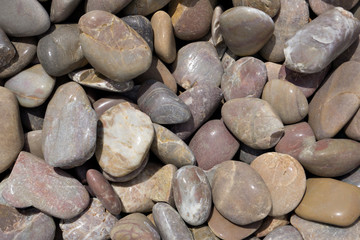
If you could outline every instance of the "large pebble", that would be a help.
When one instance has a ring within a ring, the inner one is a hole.
[[[5,32],[0,28],[0,68],[5,66],[8,65],[15,56],[16,55],[16,51],[14,47],[7,36]]]
[[[50,14],[50,18],[51,22],[56,23],[61,22],[67,19],[74,11],[79,4],[80,4],[81,0],[52,0],[51,5]]]
[[[101,10],[109,12],[116,14],[129,4],[132,0],[100,0],[102,1],[96,0],[87,0],[85,4],[85,11],[88,12],[95,10]]]
[[[283,6],[284,5],[279,3],[282,1],[278,0],[271,0],[267,1],[257,0],[232,0],[232,2],[235,7],[238,6],[244,6],[256,8],[267,13],[270,17],[274,17],[278,12],[281,5],[281,9]]]
[[[123,13],[127,15],[141,15],[146,16],[162,8],[167,5],[170,1],[171,0],[132,0],[130,4],[129,3],[125,9],[124,9]]]
[[[283,226],[277,228],[266,236],[264,239],[265,240],[289,240],[287,239],[296,240],[303,240],[303,239],[300,233],[295,227],[291,226]]]

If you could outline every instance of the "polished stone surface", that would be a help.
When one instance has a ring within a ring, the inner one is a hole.
[[[122,96],[106,96],[108,97],[98,99],[97,101],[93,103],[93,107],[98,117],[98,118],[106,111],[112,107],[122,102],[128,102],[133,105],[132,106],[136,108],[137,106],[136,104],[132,103],[126,98]]]
[[[303,240],[303,239],[300,233],[295,227],[291,226],[282,226],[277,228],[268,234],[264,239],[265,240],[289,240],[287,239],[296,240]]]
[[[151,52],[153,52],[154,48],[154,33],[152,27],[152,25],[149,19],[143,16],[139,15],[129,15],[131,16],[127,16],[120,18],[138,33],[147,43],[150,48]]]
[[[341,181],[354,185],[360,188],[360,167],[358,167],[358,168],[354,170],[348,174],[343,176],[342,178],[341,176]]]
[[[85,4],[85,11],[88,12],[95,10],[101,10],[113,13],[115,14],[119,12],[131,2],[133,0],[87,0]]]
[[[346,136],[353,140],[360,141],[360,112],[359,109],[356,113],[348,123],[345,127],[345,132]]]
[[[170,1],[171,0],[132,0],[123,11],[124,15],[141,15],[146,16],[162,8],[167,5]]]
[[[360,0],[309,0],[309,5],[311,9],[315,14],[319,15],[334,8],[335,7],[341,7],[347,10],[349,10],[353,8],[359,1]]]
[[[282,66],[281,64],[270,62],[265,62],[265,64],[267,71],[268,81],[275,79],[279,79],[279,72]]]
[[[81,2],[81,0],[52,0],[51,4],[50,13],[50,18],[51,22],[56,23],[62,22],[63,21],[67,19],[74,11]]]

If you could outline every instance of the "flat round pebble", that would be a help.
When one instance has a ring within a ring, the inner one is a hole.
[[[294,240],[303,240],[303,239],[300,233],[295,227],[291,226],[282,226],[277,228],[266,236],[264,239],[265,240],[287,240],[289,239]]]

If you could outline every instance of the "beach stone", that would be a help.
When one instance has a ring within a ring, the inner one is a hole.
[[[215,48],[211,43],[207,42],[200,41],[190,43],[181,48],[178,52],[178,56],[173,65],[173,75],[176,81],[179,85],[185,89],[188,89],[192,87],[197,85],[204,84],[216,86],[220,85],[223,72],[223,69]]]
[[[204,170],[209,170],[214,166],[220,163],[228,160],[233,158],[235,154],[239,149],[240,145],[238,141],[229,131],[224,124],[222,120],[215,120],[215,119],[207,122],[197,131],[190,141],[189,146],[193,153],[196,159],[198,166]]]
[[[118,104],[122,102],[129,102],[135,109],[137,106],[137,105],[133,103],[132,103],[126,98],[122,96],[109,96],[107,97],[98,99],[93,105],[93,107],[98,117],[99,118],[105,111]]]
[[[206,222],[210,215],[212,205],[211,188],[206,176],[202,169],[198,167],[194,166],[184,166],[177,170],[174,177],[173,190],[175,205],[180,215],[185,222],[193,226],[198,226]]]
[[[295,209],[295,213],[300,217],[312,221],[329,224],[342,227],[347,227],[354,223],[360,217],[360,189],[353,185],[344,182],[329,178],[311,178],[306,181],[306,191],[304,197],[297,208]],[[318,209],[315,214],[314,209]]]
[[[209,32],[211,24],[213,13],[213,8],[211,0],[200,0],[196,1],[186,0],[176,0],[170,1],[169,8],[169,14],[171,18],[174,31],[176,37],[182,40],[188,41],[192,41],[197,40],[203,37]]]
[[[16,96],[19,102],[20,106],[30,108],[39,106],[43,104],[51,94],[53,89],[55,85],[55,78],[48,75],[40,63],[27,69],[22,71],[13,77],[6,81],[4,87],[12,91]]]
[[[149,162],[141,173],[130,181],[121,183],[113,183],[111,184],[121,200],[122,204],[122,211],[126,213],[143,212],[149,212],[156,202],[167,202],[174,206],[173,199],[173,181],[174,175],[177,169],[174,165],[170,164],[163,166],[157,163]]]
[[[207,225],[206,225],[198,227],[190,228],[190,230],[192,233],[194,240],[219,240],[218,236],[217,238],[216,236]]]
[[[42,133],[42,147],[45,160],[49,165],[56,167],[71,168],[82,165],[85,162],[94,154],[96,142],[96,131],[97,117],[95,112],[92,108],[87,96],[85,92],[81,86],[73,82],[69,82],[58,87],[54,95],[48,105],[46,111]]]
[[[47,106],[47,102],[46,102],[38,107],[32,108],[25,108],[20,106],[20,113],[21,121],[23,125],[24,129],[26,129],[29,131],[38,130],[42,130],[43,126],[44,119]]]
[[[266,2],[259,0],[232,0],[234,7],[239,6],[243,6],[252,7],[260,10],[268,14],[270,17],[274,17],[278,12],[280,8],[280,6],[282,7],[283,5],[279,3],[281,2],[282,4],[281,0],[271,0]]]
[[[87,0],[85,3],[85,11],[88,12],[95,10],[100,10],[109,12],[115,14],[119,12],[131,2],[133,0],[100,0],[102,1],[96,0]]]
[[[269,216],[264,219],[261,225],[254,234],[257,237],[264,237],[276,229],[282,226],[289,224],[289,221],[286,215],[281,215],[283,216],[273,217]]]
[[[263,154],[268,152],[268,150],[259,149],[255,149],[248,146],[244,144],[241,144],[240,149],[239,160],[249,164],[251,164],[251,162],[259,156]]]
[[[43,160],[27,152],[20,152],[13,169],[8,180],[7,185],[2,191],[2,195],[8,203],[17,208],[23,208],[33,206],[45,213],[58,218],[65,219],[73,218],[81,213],[89,205],[89,196],[87,191],[83,185],[61,169],[51,167]]]
[[[154,131],[152,123],[149,117],[144,113],[136,109],[127,102],[122,102],[111,108],[101,115],[98,126],[96,152],[95,153],[98,162],[101,168],[110,175],[116,177],[122,177],[130,173],[139,167],[145,159],[148,152],[154,136]]]
[[[287,81],[276,79],[270,80],[272,81],[267,82],[263,90],[261,98],[269,103],[280,118],[284,124],[292,124],[300,121],[307,116],[309,107],[307,99],[303,93],[298,87],[291,83]]]
[[[220,28],[225,42],[228,48],[235,54],[239,56],[245,56],[252,55],[258,52],[266,43],[271,37],[274,31],[274,23],[270,16],[262,11],[255,8],[249,7],[239,6],[241,7],[234,7],[227,10],[220,16]],[[245,27],[251,25],[251,28]]]
[[[196,161],[195,157],[192,151],[186,143],[182,140],[175,134],[168,129],[158,124],[154,123],[155,136],[151,146],[151,151],[165,164],[172,164],[179,168],[183,166],[190,165],[194,165]]]
[[[168,204],[160,202],[155,204],[152,210],[154,219],[157,227],[159,231],[160,235],[163,240],[193,240],[193,237],[190,231],[180,216],[178,212]]]
[[[16,51],[15,56],[11,60],[6,66],[0,67],[0,79],[4,78],[8,78],[13,76],[19,72],[27,66],[33,59],[36,53],[37,46],[36,45],[36,39],[32,37],[26,37],[24,38],[12,38],[11,42],[14,47]]]
[[[360,188],[360,167],[358,167],[358,168],[354,170],[348,174],[343,176],[342,178],[341,176],[341,181],[354,185]]]
[[[47,215],[35,209],[20,210],[16,210],[15,208],[3,205],[0,204],[0,217],[2,220],[0,226],[0,238],[4,240],[19,239],[32,239],[45,240],[54,239],[55,233],[55,224],[53,219]]]
[[[216,208],[217,207],[213,207],[211,214],[211,215],[208,221],[208,225],[213,233],[218,237],[222,239],[243,239],[252,234],[259,228],[262,222],[261,220],[247,225],[237,225],[233,223],[227,219],[222,216]]]
[[[142,86],[139,90],[137,103],[140,109],[145,113],[151,118],[152,122],[160,124],[174,124],[183,123],[189,120],[191,116],[191,113],[189,107],[172,91],[164,84],[158,81],[152,79],[148,79]]]
[[[152,53],[154,49],[154,34],[150,20],[143,16],[139,15],[132,15],[130,16],[122,17],[121,19],[132,28],[146,41],[149,46],[151,50]]]
[[[236,161],[226,161],[218,165],[220,166],[215,171],[214,177],[212,181],[212,195],[214,204],[216,208],[220,213],[220,214],[233,223],[239,225],[246,225],[264,219],[269,214],[272,205],[270,192],[261,176],[252,168],[248,164]]]
[[[352,225],[348,227],[338,227],[314,222],[305,220],[299,217],[294,214],[290,220],[291,224],[300,232],[304,240],[310,240],[314,239],[321,240],[335,240],[339,239],[346,240],[352,240],[358,238],[360,231],[360,221],[359,219]]]
[[[84,69],[76,70],[70,73],[69,74],[69,78],[74,81],[84,86],[96,89],[112,92],[125,92],[131,90],[134,86],[134,82],[131,80],[123,82],[114,81],[106,77],[92,68],[88,69]]]
[[[104,240],[109,239],[111,230],[116,223],[118,219],[110,213],[105,210],[100,201],[96,198],[92,198],[90,206],[80,215],[74,218],[65,220],[61,220],[59,225],[62,232],[63,240],[91,239],[95,239]]]
[[[281,64],[270,62],[265,62],[265,67],[266,65],[268,79],[269,81],[275,79],[279,79],[279,72],[282,66]]]
[[[2,116],[0,119],[0,174],[6,170],[14,163],[24,144],[24,135],[22,127],[20,118],[18,102],[14,94],[9,90],[5,88],[0,86],[0,112]]]
[[[65,20],[72,14],[79,4],[80,4],[81,0],[54,0],[51,2],[50,17],[51,22],[56,23],[57,23],[61,22]]]
[[[211,40],[214,46],[216,47],[225,44],[220,29],[220,17],[224,10],[223,6],[219,5],[215,7],[213,13],[211,25]]]
[[[161,9],[167,5],[170,1],[171,0],[132,0],[122,12],[126,15],[141,15],[146,16],[157,11],[157,10]]]
[[[291,226],[282,226],[277,228],[266,236],[264,239],[265,240],[285,240],[289,239],[296,240],[303,240],[303,239],[300,233],[295,227]]]
[[[117,221],[113,228],[111,229],[110,236],[112,240],[121,240],[125,239],[140,240],[144,239],[153,240],[160,240],[160,236],[157,229],[154,225],[144,214],[138,213],[134,213],[126,216]]]
[[[265,64],[260,60],[256,58],[252,57],[245,57],[238,60],[229,68],[224,72],[221,83],[221,88],[223,92],[225,100],[228,101],[235,98],[249,97],[260,98],[262,91],[267,80],[267,70]]]
[[[360,67],[360,63],[351,61],[343,64],[333,72],[328,79],[316,93],[309,104],[309,123],[314,132],[317,139],[331,138],[336,135],[355,114],[360,105],[359,92],[356,90],[360,89],[360,85],[358,80],[360,76],[360,72],[357,67]]]
[[[24,151],[30,152],[32,154],[42,159],[44,159],[44,157],[42,151],[42,130],[34,130],[36,131],[32,131],[25,133],[24,147]]]
[[[95,10],[82,16],[79,21],[79,27],[82,33],[80,35],[80,42],[84,55],[89,62],[96,70],[112,80],[121,82],[130,80],[146,71],[150,66],[152,53],[146,41],[133,29],[122,20],[114,15],[105,11]]]
[[[179,137],[183,140],[189,137],[204,123],[211,117],[220,104],[223,96],[220,88],[210,85],[202,84],[193,87],[180,94],[179,97],[186,105],[188,105],[191,112],[191,117],[187,122],[179,124],[174,125],[169,129],[172,131]]]
[[[271,195],[272,204],[272,208],[269,214],[271,216],[281,216],[290,212],[296,208],[304,195],[306,186],[306,177],[305,172],[301,164],[294,158],[289,155],[274,152],[270,152],[261,155],[251,162],[250,166],[261,176],[269,190]]]
[[[0,68],[5,66],[8,65],[15,56],[16,55],[16,51],[14,47],[7,36],[5,32],[0,28]]]
[[[319,15],[323,13],[336,7],[341,7],[347,10],[349,10],[353,8],[359,1],[360,0],[309,0],[309,4],[311,9],[315,14]]]
[[[17,37],[26,37],[39,35],[43,33],[49,29],[50,25],[50,19],[48,14],[41,4],[36,0],[15,0],[11,1],[3,1],[0,11],[0,27],[5,31],[7,35]]]
[[[119,198],[112,187],[103,175],[98,171],[94,169],[89,169],[86,173],[86,179],[88,184],[90,188],[94,194],[104,207],[107,211],[108,210],[111,214],[116,215],[120,214],[121,210],[121,203]]]
[[[275,146],[283,135],[284,133],[284,127],[282,122],[269,103],[263,100],[254,98],[236,98],[238,99],[233,99],[227,102],[222,106],[221,113],[224,123],[235,136],[238,139],[250,147],[257,149],[268,149]],[[240,109],[239,106],[243,106]]]
[[[77,24],[59,24],[54,26],[54,30],[50,33],[41,38],[38,43],[37,50],[37,56],[41,64],[47,73],[52,76],[61,76],[67,74],[72,71],[76,69],[80,68],[86,65],[87,61],[85,58],[79,41],[80,31]]]
[[[360,114],[359,110],[358,110],[351,120],[348,123],[345,127],[345,132],[346,136],[354,140],[359,141],[360,141]]]
[[[175,60],[176,56],[176,44],[174,35],[173,28],[170,16],[166,12],[162,11],[158,11],[151,17],[151,24],[154,31],[154,46],[155,52],[160,59],[166,63],[170,64]]]

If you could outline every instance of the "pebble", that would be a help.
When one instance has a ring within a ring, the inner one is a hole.
[[[153,31],[151,22],[146,17],[139,15],[133,15],[129,16],[123,17],[121,19],[139,34],[147,43],[150,48],[151,52],[153,52],[154,48],[154,33]]]
[[[232,0],[232,2],[235,7],[238,6],[244,6],[256,8],[266,13],[271,17],[274,17],[279,12],[280,8],[281,5],[281,7],[283,6],[283,2],[280,0],[271,0],[266,2],[259,0]]]
[[[169,0],[132,0],[123,11],[124,14],[129,15],[141,15],[146,16],[157,11],[157,10],[161,9],[165,6],[171,1]]]
[[[0,28],[0,68],[4,67],[4,66],[8,65],[15,56],[16,55],[16,51],[14,47],[7,36],[5,32]]]
[[[131,2],[133,0],[104,0],[100,1],[96,0],[87,0],[85,3],[85,11],[88,12],[95,10],[100,10],[109,12],[115,14],[119,12]]]
[[[360,0],[332,0],[328,1],[324,0],[309,0],[309,5],[311,9],[315,14],[319,15],[336,7],[341,7],[347,10],[349,10],[353,8],[359,1]]]
[[[254,234],[257,237],[264,237],[276,229],[282,226],[288,225],[289,223],[289,221],[287,215],[280,215],[282,216],[275,217],[269,216],[264,219],[261,225]]]
[[[97,100],[97,101],[93,103],[93,107],[98,117],[98,118],[106,111],[112,107],[122,102],[129,102],[134,108],[138,108],[138,106],[136,104],[132,103],[126,98],[122,96],[109,96],[106,98],[101,98]]]
[[[42,132],[42,147],[45,160],[50,165],[55,167],[70,168],[82,165],[85,162],[94,154],[96,143],[96,129],[97,117],[95,112],[92,108],[84,89],[78,83],[70,82],[59,86],[47,107]]]
[[[44,159],[44,157],[42,151],[42,130],[34,130],[36,131],[32,131],[25,133],[24,147],[23,150],[28,152],[42,159]]]
[[[50,13],[50,19],[52,23],[57,23],[61,22],[65,20],[72,14],[79,4],[80,4],[81,0],[52,0],[51,4]]]
[[[303,239],[300,233],[295,227],[291,226],[287,225],[289,226],[282,226],[277,228],[266,236],[264,239],[265,240],[286,240],[290,239],[295,240],[303,240]]]
[[[356,186],[360,188],[360,167],[358,167],[358,168],[354,170],[348,174],[343,176],[341,179],[342,181]]]
[[[343,63],[349,61],[354,61],[359,62],[360,60],[360,53],[359,38],[357,38],[352,44],[352,45],[343,52],[332,62],[332,66],[335,68],[337,68]],[[358,5],[360,6],[359,3]],[[357,18],[359,19],[358,16]],[[354,15],[355,17],[355,14]]]
[[[244,144],[241,144],[240,149],[239,160],[249,164],[257,157],[267,152],[269,151],[267,150],[259,149],[255,149],[248,146]]]
[[[359,109],[356,113],[348,123],[345,127],[345,132],[346,136],[353,140],[360,141],[360,128],[359,130],[360,123],[359,125],[360,117],[360,113]]]
[[[87,191],[83,185],[64,171],[60,169],[51,167],[41,159],[27,152],[21,152],[18,157],[5,187],[2,192],[2,195],[8,203],[17,208],[24,208],[33,206],[45,213],[58,218],[65,219],[70,219],[80,214],[89,205],[89,196]]]
[[[224,12],[224,8],[220,5],[219,5],[215,7],[212,18],[211,27],[211,40],[214,46],[216,47],[225,44],[223,39],[222,34],[220,30],[220,17],[223,12]]]
[[[206,225],[198,227],[190,228],[190,230],[192,233],[194,240],[219,240],[209,227]]]
[[[279,72],[282,66],[281,64],[270,62],[265,62],[265,64],[267,71],[267,75],[268,81],[270,81],[274,79],[279,79]]]
[[[20,106],[30,108],[37,107],[43,104],[48,98],[52,92],[54,88],[55,84],[55,78],[48,75],[44,69],[41,64],[37,64],[29,68],[22,71],[5,82],[4,87],[12,91],[16,96]]]

